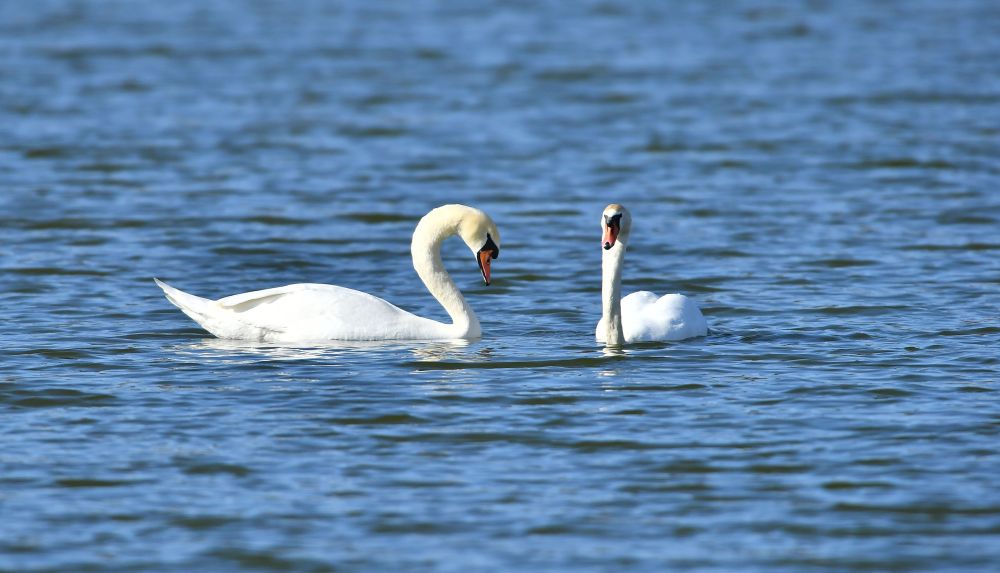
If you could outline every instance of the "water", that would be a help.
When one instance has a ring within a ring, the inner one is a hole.
[[[988,571],[1000,564],[1000,385],[1000,144],[1000,4],[984,1],[781,2],[239,2],[230,0],[0,2],[0,288],[5,329],[0,342],[0,571]],[[445,246],[446,263],[484,322],[482,341],[307,347],[249,345],[212,339],[164,300],[151,277],[212,297],[296,282],[326,282],[367,290],[421,315],[445,318],[409,268],[408,240],[417,219],[433,206],[458,200],[491,212],[504,235],[493,286],[483,287],[474,261],[458,240]],[[697,298],[713,330],[707,339],[630,347],[624,355],[606,355],[592,340],[599,309],[600,212],[611,201],[629,205],[636,220],[625,273],[625,291],[682,292]]]

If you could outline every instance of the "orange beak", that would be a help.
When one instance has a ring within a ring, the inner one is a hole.
[[[479,266],[486,285],[490,285],[491,269],[492,251],[484,249],[479,251],[477,257]]]
[[[603,249],[607,250],[611,249],[615,245],[619,232],[619,228],[617,224],[613,223],[607,226],[606,225],[602,240]]]

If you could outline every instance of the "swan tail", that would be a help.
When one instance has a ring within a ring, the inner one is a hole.
[[[167,300],[190,316],[193,313],[201,316],[206,314],[208,306],[214,304],[213,301],[184,292],[171,286],[154,277],[155,282],[163,291]]]
[[[162,289],[168,301],[177,307],[190,318],[211,333],[221,338],[223,334],[218,327],[216,313],[211,312],[216,305],[214,301],[190,294],[173,287],[154,277],[155,283]]]
[[[171,286],[158,279],[154,278],[155,282],[163,291],[168,301],[177,307],[185,314],[203,328],[217,337],[227,339],[239,339],[263,341],[269,334],[273,334],[271,330],[239,319],[238,315],[228,308],[218,302],[187,293]]]

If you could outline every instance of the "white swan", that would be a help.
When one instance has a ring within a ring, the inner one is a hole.
[[[631,217],[629,211],[619,204],[611,204],[606,207],[602,215],[602,299],[603,313],[596,329],[596,340],[610,346],[620,346],[625,343],[656,341],[672,341],[707,335],[707,323],[698,306],[694,301],[681,294],[669,294],[659,298],[652,292],[640,291],[621,298],[621,269],[631,228]]]
[[[432,210],[419,221],[413,234],[411,248],[413,265],[422,282],[449,314],[454,323],[446,324],[414,315],[370,294],[343,287],[321,284],[297,284],[234,295],[214,301],[191,295],[154,279],[163,290],[167,299],[205,329],[219,338],[273,342],[297,342],[339,340],[418,340],[473,339],[481,336],[480,322],[443,266],[440,249],[443,240],[453,235],[458,234],[475,255],[485,283],[490,284],[491,261],[499,256],[500,235],[493,221],[483,211],[462,205],[445,205]]]

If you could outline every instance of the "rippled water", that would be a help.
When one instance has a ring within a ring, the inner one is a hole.
[[[5,330],[0,340],[0,571],[19,571],[977,571],[1000,564],[1000,395],[1000,34],[1000,5],[990,1],[782,2],[279,2],[222,0],[149,2],[0,2],[0,282]],[[368,290],[421,315],[445,318],[409,268],[408,240],[417,219],[432,206],[458,200],[491,212],[503,232],[503,250],[488,288],[461,242],[446,245],[446,262],[483,321],[485,338],[468,344],[428,343],[304,347],[250,345],[212,339],[164,300],[152,276],[211,297],[296,282],[326,282]],[[699,301],[713,330],[705,339],[630,347],[624,355],[607,355],[591,340],[599,311],[599,215],[608,202],[625,202],[636,216],[624,288],[686,293]]]

